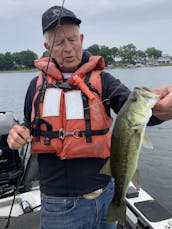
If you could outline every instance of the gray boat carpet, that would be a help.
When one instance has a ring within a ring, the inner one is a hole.
[[[37,229],[41,228],[39,226],[39,217],[40,213],[38,210],[37,212],[33,212],[29,213],[16,217],[11,217],[10,222],[10,224],[9,229]],[[5,225],[6,225],[7,219],[1,218],[0,216],[0,229],[4,229]]]

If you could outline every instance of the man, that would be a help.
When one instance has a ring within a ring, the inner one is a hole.
[[[16,125],[9,131],[8,143],[13,150],[23,146],[28,142],[32,141],[31,152],[38,154],[38,158],[40,177],[41,203],[41,229],[93,229],[105,229],[116,228],[116,223],[106,224],[106,216],[108,207],[112,199],[114,190],[114,182],[108,175],[100,174],[100,171],[110,154],[110,134],[109,129],[112,123],[110,115],[110,107],[117,114],[130,93],[129,89],[113,76],[103,71],[104,63],[102,57],[93,57],[87,52],[82,50],[83,34],[80,33],[79,28],[81,20],[76,17],[74,13],[64,8],[58,6],[54,6],[47,10],[42,17],[42,25],[45,41],[44,45],[47,50],[51,52],[51,59],[45,58],[35,61],[36,67],[41,71],[40,75],[32,80],[30,84],[26,95],[24,113],[25,117],[25,121],[23,125]],[[172,119],[172,86],[166,86],[156,90],[157,93],[161,95],[161,99],[154,109],[154,115],[150,120],[149,125],[159,124],[163,120]]]

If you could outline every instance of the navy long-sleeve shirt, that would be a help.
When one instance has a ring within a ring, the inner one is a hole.
[[[40,177],[40,184],[41,192],[47,195],[54,196],[76,196],[85,194],[100,188],[105,187],[108,183],[111,178],[107,175],[99,173],[106,161],[106,159],[96,158],[82,158],[66,160],[62,160],[54,153],[48,154],[43,154],[38,154],[38,158]],[[110,115],[110,108],[117,114],[130,94],[130,90],[117,79],[113,76],[106,72],[101,73],[102,89],[102,100],[107,114]],[[31,82],[28,89],[25,100],[24,114],[25,120],[25,125],[29,127],[30,123],[33,97],[35,93],[37,77],[35,77]],[[150,120],[149,125],[155,125],[161,123],[160,120],[152,116]],[[88,61],[90,54],[86,52],[84,52],[82,60],[82,64]]]

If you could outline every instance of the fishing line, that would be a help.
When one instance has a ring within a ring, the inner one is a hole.
[[[57,19],[57,23],[55,29],[55,31],[51,48],[49,54],[48,62],[47,65],[45,73],[43,75],[43,83],[42,90],[43,98],[46,90],[46,78],[49,66],[54,45],[56,37],[57,31],[61,24],[60,23],[63,10],[64,6],[65,0],[63,0],[60,11],[59,15]],[[28,149],[29,143],[27,143],[26,148],[23,159],[23,162],[21,164],[21,173],[18,178],[17,181],[16,185],[14,189],[14,193],[12,202],[8,218],[7,217],[7,222],[4,228],[4,229],[8,229],[10,225],[10,221],[11,215],[15,200],[18,189],[19,186],[21,181],[23,168],[24,168],[25,160]]]
[[[11,215],[15,200],[19,185],[20,185],[21,180],[22,176],[22,172],[24,168],[24,165],[28,149],[29,143],[27,143],[25,151],[23,158],[23,161],[21,163],[21,171],[18,177],[15,188],[14,189],[14,193],[12,202],[9,214],[7,220],[7,222],[4,228],[4,229],[8,229],[9,228]]]
[[[56,37],[57,31],[61,24],[61,18],[64,6],[65,0],[63,0],[59,15],[57,21],[59,23],[56,24],[55,31],[53,38],[53,40],[51,48],[49,53],[49,57],[47,65],[45,74],[47,75],[49,64],[50,62],[53,49]]]
[[[120,83],[111,93],[107,98],[101,101],[100,101],[96,98],[90,101],[90,102],[89,106],[84,108],[84,110],[86,110],[92,108],[93,108],[93,111],[96,116],[100,116],[101,112],[100,114],[100,109],[99,104],[103,104],[103,106],[105,102],[109,103],[110,105],[110,99],[117,90],[121,87],[122,83],[120,81]],[[108,120],[104,117],[106,116],[101,116],[106,124],[108,124]]]
[[[43,77],[43,81],[42,86],[40,89],[40,92],[41,96],[39,98],[39,102],[43,102],[45,93],[47,88],[47,74],[49,66],[51,59],[51,57],[54,46],[55,41],[58,28],[61,26],[61,18],[64,6],[65,0],[63,0],[59,14],[57,18],[57,22],[55,28],[54,37],[53,35],[53,40],[49,54],[48,61],[45,72],[43,72],[42,77]],[[39,116],[39,109],[36,110],[35,118],[38,118]]]
[[[110,99],[117,90],[121,87],[122,83],[120,81],[120,83],[111,93],[107,98],[107,99],[102,100],[101,102],[96,99],[96,101],[99,105],[101,103],[102,104],[106,102],[109,102]],[[93,104],[88,107],[85,107],[84,110],[86,110],[95,105]]]

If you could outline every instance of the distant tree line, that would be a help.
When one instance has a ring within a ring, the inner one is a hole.
[[[38,55],[32,51],[28,50],[24,51],[18,52],[13,53],[7,52],[4,54],[0,53],[0,70],[8,70],[25,69],[29,69],[34,68],[34,60],[38,58]]]
[[[133,44],[129,44],[122,46],[118,47],[120,48],[114,47],[110,48],[104,45],[101,46],[97,44],[93,44],[93,45],[88,47],[87,50],[91,52],[94,55],[99,55],[103,56],[106,65],[111,65],[111,64],[115,65],[117,62],[123,64],[133,64],[138,63],[136,62],[143,63],[148,58],[150,58],[157,59],[162,56],[162,51],[159,50],[153,47],[149,48],[148,47],[145,51],[139,50],[137,50],[136,46]],[[26,50],[26,51],[17,52],[13,53],[8,52],[4,53],[6,54],[0,53],[0,70],[7,70],[26,69],[30,69],[34,68],[34,60],[38,58],[38,55],[34,52],[30,50]],[[42,57],[46,57],[49,56],[49,52],[45,51],[44,53],[43,51]]]
[[[106,65],[115,64],[116,62],[120,62],[122,64],[134,64],[139,62],[140,63],[144,63],[148,58],[157,59],[160,57],[162,57],[162,51],[159,50],[153,47],[149,48],[148,47],[145,51],[139,50],[137,50],[136,46],[133,44],[128,44],[123,46],[110,48],[106,46],[100,46],[96,44],[95,44],[87,48],[88,52],[89,51],[94,55],[100,55],[104,58]]]

